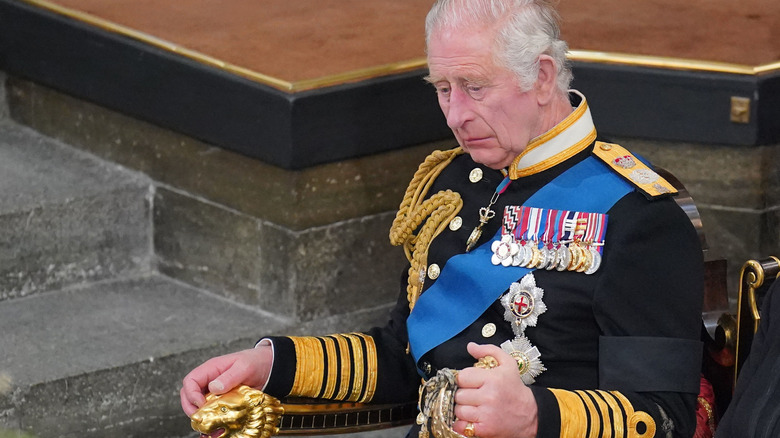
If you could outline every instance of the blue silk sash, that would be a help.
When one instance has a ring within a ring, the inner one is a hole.
[[[424,354],[457,334],[474,322],[515,281],[521,278],[533,269],[521,267],[494,265],[490,261],[492,256],[491,245],[494,240],[500,239],[500,227],[493,239],[467,253],[458,254],[448,260],[436,282],[420,296],[407,322],[411,353],[417,364]],[[602,161],[591,156],[566,171],[531,196],[523,205],[540,208],[598,213],[605,213],[622,197],[634,190],[633,186],[607,167]]]

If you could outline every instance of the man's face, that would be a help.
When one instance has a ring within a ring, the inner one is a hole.
[[[531,139],[543,133],[540,110],[534,89],[522,93],[513,73],[495,64],[491,54],[493,31],[489,29],[467,29],[463,30],[443,30],[432,34],[428,48],[429,80],[436,88],[440,106],[450,127],[459,143],[476,161],[494,169],[500,169],[509,166],[515,157],[523,151]]]

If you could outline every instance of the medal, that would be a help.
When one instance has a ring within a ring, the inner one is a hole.
[[[596,272],[600,266],[602,257],[598,250],[591,246],[590,251],[592,255],[592,262],[589,268],[584,272],[589,275],[590,275]]]
[[[524,336],[519,336],[514,339],[505,341],[501,345],[502,349],[517,361],[518,370],[524,383],[529,386],[534,383],[536,377],[546,370],[540,358],[541,355],[537,347],[533,346],[529,340]]]
[[[517,336],[522,336],[526,327],[532,326],[536,326],[539,316],[548,309],[542,300],[543,296],[543,289],[536,287],[535,279],[532,273],[528,273],[518,282],[512,283],[508,292],[501,297],[501,302],[505,309],[504,319],[512,325],[513,333]]]
[[[514,257],[520,251],[520,247],[514,240],[512,236],[508,234],[504,234],[499,241],[495,241],[491,244],[491,248],[493,255],[490,262],[494,265],[501,265],[506,267],[512,265]]]
[[[559,254],[557,248],[555,248],[551,243],[548,249],[548,250],[550,254],[550,259],[546,267],[544,268],[547,270],[552,270],[556,268],[559,262]]]
[[[556,267],[556,271],[562,271],[566,270],[571,262],[571,254],[566,244],[562,243],[558,249],[558,263]]]
[[[577,244],[580,248],[580,252],[582,256],[581,260],[576,269],[577,272],[585,272],[589,268],[592,263],[593,258],[590,250],[581,242]]]
[[[606,215],[593,213],[588,214],[588,220],[583,251],[586,253],[587,261],[585,265],[580,272],[584,272],[589,275],[595,273],[600,267],[602,258],[601,253],[601,248],[603,248],[604,235],[606,227]]]
[[[520,246],[520,251],[515,256],[513,262],[514,266],[526,267],[530,261],[532,257],[532,252],[530,247],[526,243]]]
[[[598,271],[601,264],[607,218],[606,214],[547,209],[524,206],[506,206],[504,212],[502,235],[501,239],[492,243],[491,248],[493,255],[490,260],[494,265],[517,266],[524,268],[579,272],[590,275]]]

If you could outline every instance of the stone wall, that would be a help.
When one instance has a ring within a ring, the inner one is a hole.
[[[419,164],[432,149],[451,147],[452,142],[436,143],[293,171],[281,169],[85,102],[28,81],[10,78],[7,85],[12,118],[41,132],[123,166],[143,172],[155,182],[154,213],[154,247],[157,269],[162,273],[244,304],[301,321],[377,307],[396,301],[398,282],[406,262],[402,250],[389,245],[388,231],[407,184]]]

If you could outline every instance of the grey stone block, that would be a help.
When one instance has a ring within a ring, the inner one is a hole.
[[[178,393],[182,377],[192,368],[213,356],[252,347],[260,335],[286,332],[290,324],[287,320],[239,306],[220,298],[159,276],[152,276],[130,280],[106,282],[8,301],[0,303],[0,372],[11,377],[11,392],[0,393],[0,429],[18,429],[43,437],[84,437],[183,436],[189,432],[189,422],[179,406]]]
[[[293,232],[249,216],[173,191],[162,188],[156,192],[154,221],[155,244],[160,272],[210,290],[217,290],[229,299],[304,321],[371,308],[395,301],[399,292],[399,280],[405,261],[402,250],[389,245],[388,231],[394,215],[390,213],[378,214],[358,220],[345,221],[300,232]]]
[[[89,280],[97,280],[149,270],[151,259],[151,181],[141,175],[97,160],[86,154],[5,120],[0,122],[0,249],[0,300],[23,296]]]

